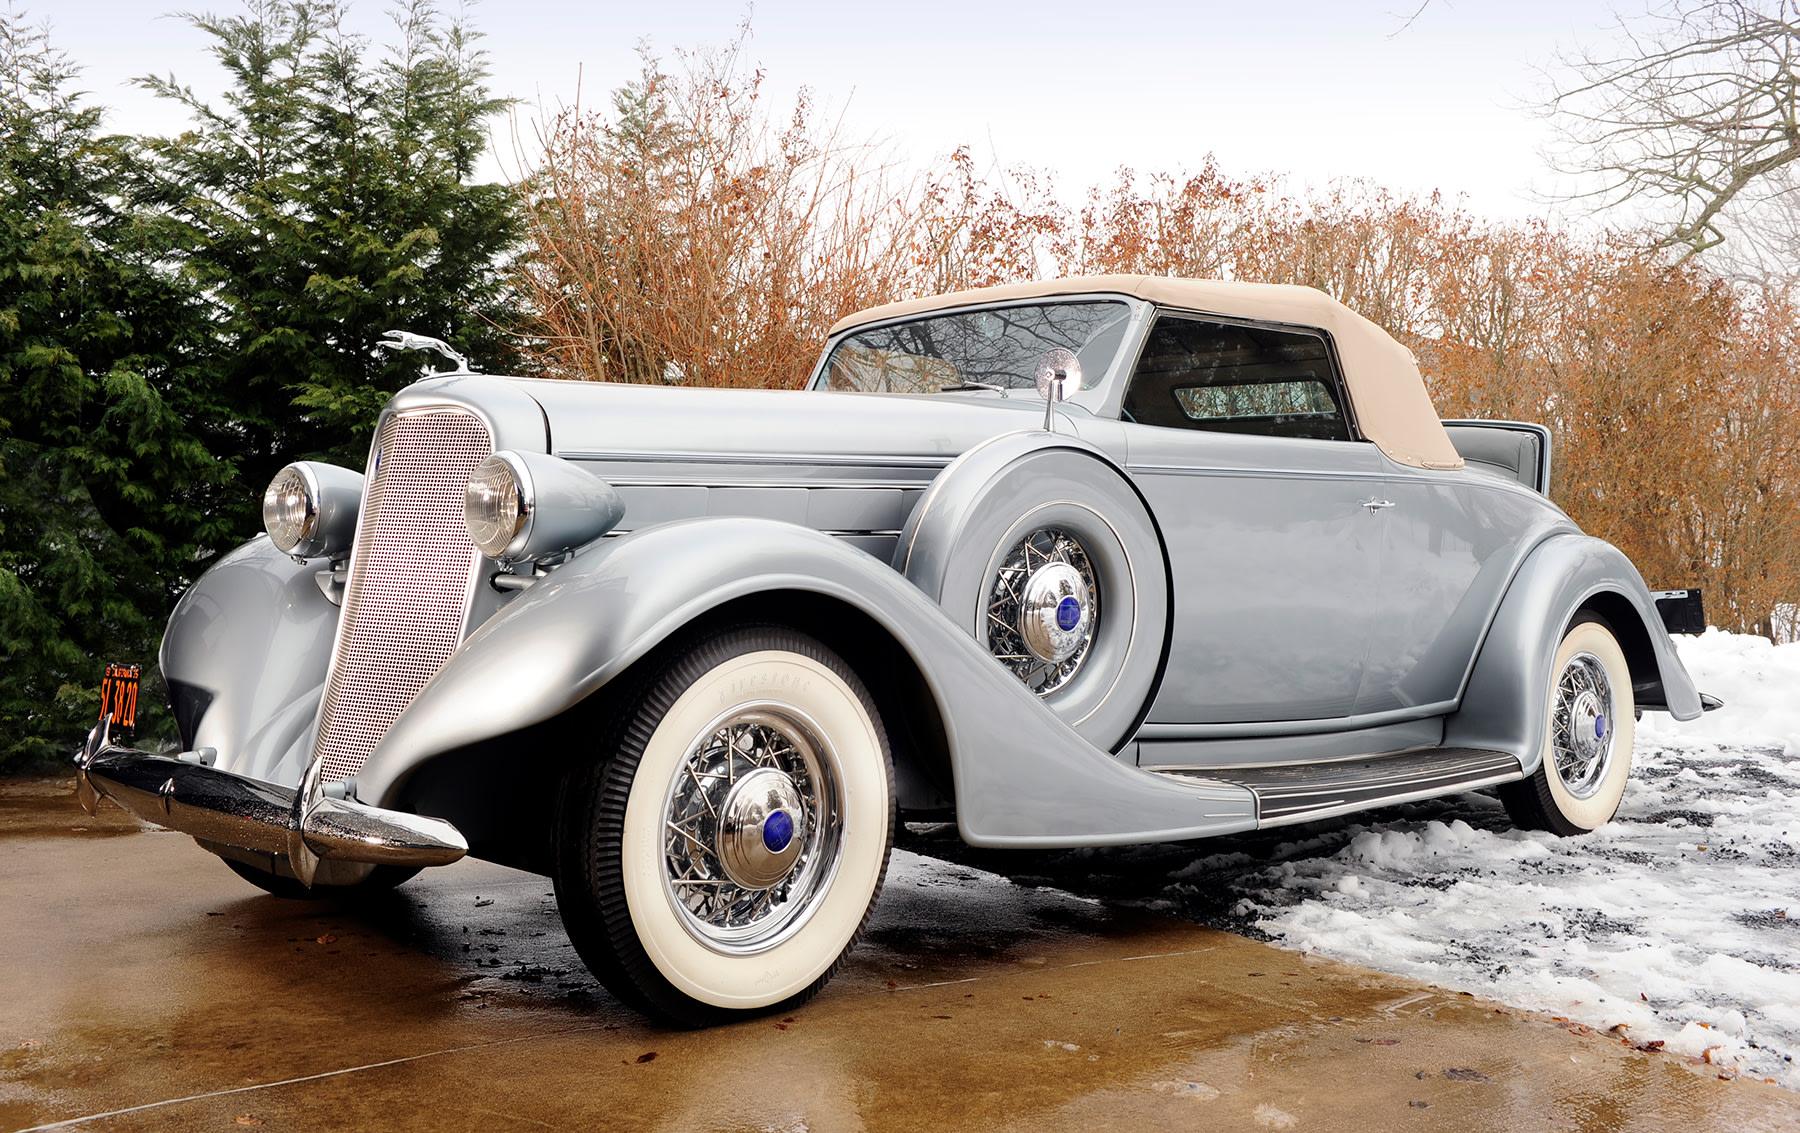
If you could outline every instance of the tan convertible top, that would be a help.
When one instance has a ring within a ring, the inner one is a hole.
[[[1411,353],[1379,327],[1322,292],[1309,287],[1122,275],[1069,278],[964,291],[875,307],[841,319],[832,329],[833,334],[856,325],[971,304],[1079,293],[1119,293],[1169,307],[1238,318],[1319,328],[1327,332],[1334,342],[1361,432],[1393,460],[1415,467],[1454,469],[1464,464],[1440,422]]]

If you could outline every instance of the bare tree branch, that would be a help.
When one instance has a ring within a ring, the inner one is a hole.
[[[1430,5],[1431,0],[1422,0],[1418,7],[1408,16],[1404,20],[1400,26],[1385,38],[1392,40],[1410,28],[1415,21],[1419,18]],[[1398,13],[1390,13],[1390,15],[1398,15]]]
[[[1566,145],[1552,160],[1560,172],[1588,178],[1588,187],[1570,195],[1606,208],[1633,203],[1661,217],[1661,246],[1680,249],[1680,261],[1723,243],[1741,207],[1800,157],[1800,0],[1676,0],[1633,24],[1621,23],[1623,45],[1611,55],[1582,51],[1557,60],[1565,78],[1554,86],[1544,108],[1557,119]]]

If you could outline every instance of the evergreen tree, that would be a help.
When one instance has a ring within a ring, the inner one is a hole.
[[[188,109],[194,127],[178,137],[148,141],[149,170],[136,199],[162,214],[170,242],[212,306],[225,388],[230,390],[246,481],[259,486],[290,460],[318,457],[361,468],[377,412],[390,395],[420,375],[418,355],[377,355],[375,344],[390,327],[443,337],[482,368],[504,372],[512,358],[496,325],[503,282],[497,263],[516,237],[514,196],[508,186],[468,184],[485,144],[485,122],[506,104],[488,95],[477,33],[441,17],[431,0],[410,0],[392,12],[399,38],[383,58],[343,27],[343,6],[314,0],[254,0],[240,17],[191,16],[233,83],[221,107],[210,106],[170,77],[142,79],[144,86]],[[246,495],[240,515],[253,531],[255,501]]]
[[[238,492],[235,469],[190,422],[205,420],[213,406],[206,377],[207,329],[191,293],[164,267],[165,253],[133,214],[117,206],[130,156],[129,142],[99,137],[100,113],[71,89],[76,68],[10,6],[0,17],[0,767],[68,754],[94,716],[104,661],[137,662],[149,683],[140,729],[155,738],[170,731],[156,679],[155,653],[169,603],[200,562],[230,537],[216,510],[222,496]]]
[[[69,89],[76,69],[10,7],[0,28],[0,612],[0,768],[65,755],[91,723],[105,661],[139,662],[147,672],[139,728],[153,739],[174,738],[153,662],[172,600],[219,555],[260,530],[260,491],[282,464],[312,457],[361,468],[380,405],[422,372],[418,355],[376,357],[375,342],[390,327],[446,338],[480,367],[503,372],[512,359],[498,330],[502,259],[515,238],[515,205],[507,186],[468,184],[486,143],[485,122],[505,104],[489,96],[475,34],[421,0],[394,9],[395,43],[383,56],[343,27],[341,5],[313,0],[254,0],[239,17],[193,17],[231,81],[217,108],[169,78],[140,80],[190,112],[192,127],[175,138],[102,138],[99,113]]]

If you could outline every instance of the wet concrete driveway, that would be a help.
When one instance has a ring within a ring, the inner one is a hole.
[[[91,819],[76,808],[64,783],[0,781],[0,1130],[62,1125],[87,1129],[634,1129],[818,1130],[1071,1129],[1800,1129],[1800,1097],[1754,1081],[1720,1081],[1706,1068],[1482,1001],[1102,903],[1006,884],[976,871],[899,852],[868,939],[822,996],[795,1014],[695,1034],[658,1030],[618,1005],[586,975],[563,935],[544,879],[474,862],[429,872],[369,906],[279,900],[252,889],[184,836],[145,829],[115,808]]]

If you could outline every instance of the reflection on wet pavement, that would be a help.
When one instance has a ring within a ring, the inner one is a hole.
[[[1774,1128],[1800,1121],[1800,1100],[1752,1082],[1718,1082],[1677,1062],[1494,1005],[1082,896],[1009,883],[980,871],[899,851],[865,944],[817,1000],[792,1014],[704,1032],[662,1031],[621,1007],[582,969],[561,929],[545,879],[473,861],[430,872],[363,905],[275,900],[253,889],[182,835],[141,829],[119,810],[85,817],[58,784],[0,783],[0,1130],[74,1121],[82,1128],[609,1129],[1093,1129],[1204,1124],[1216,1128]]]

